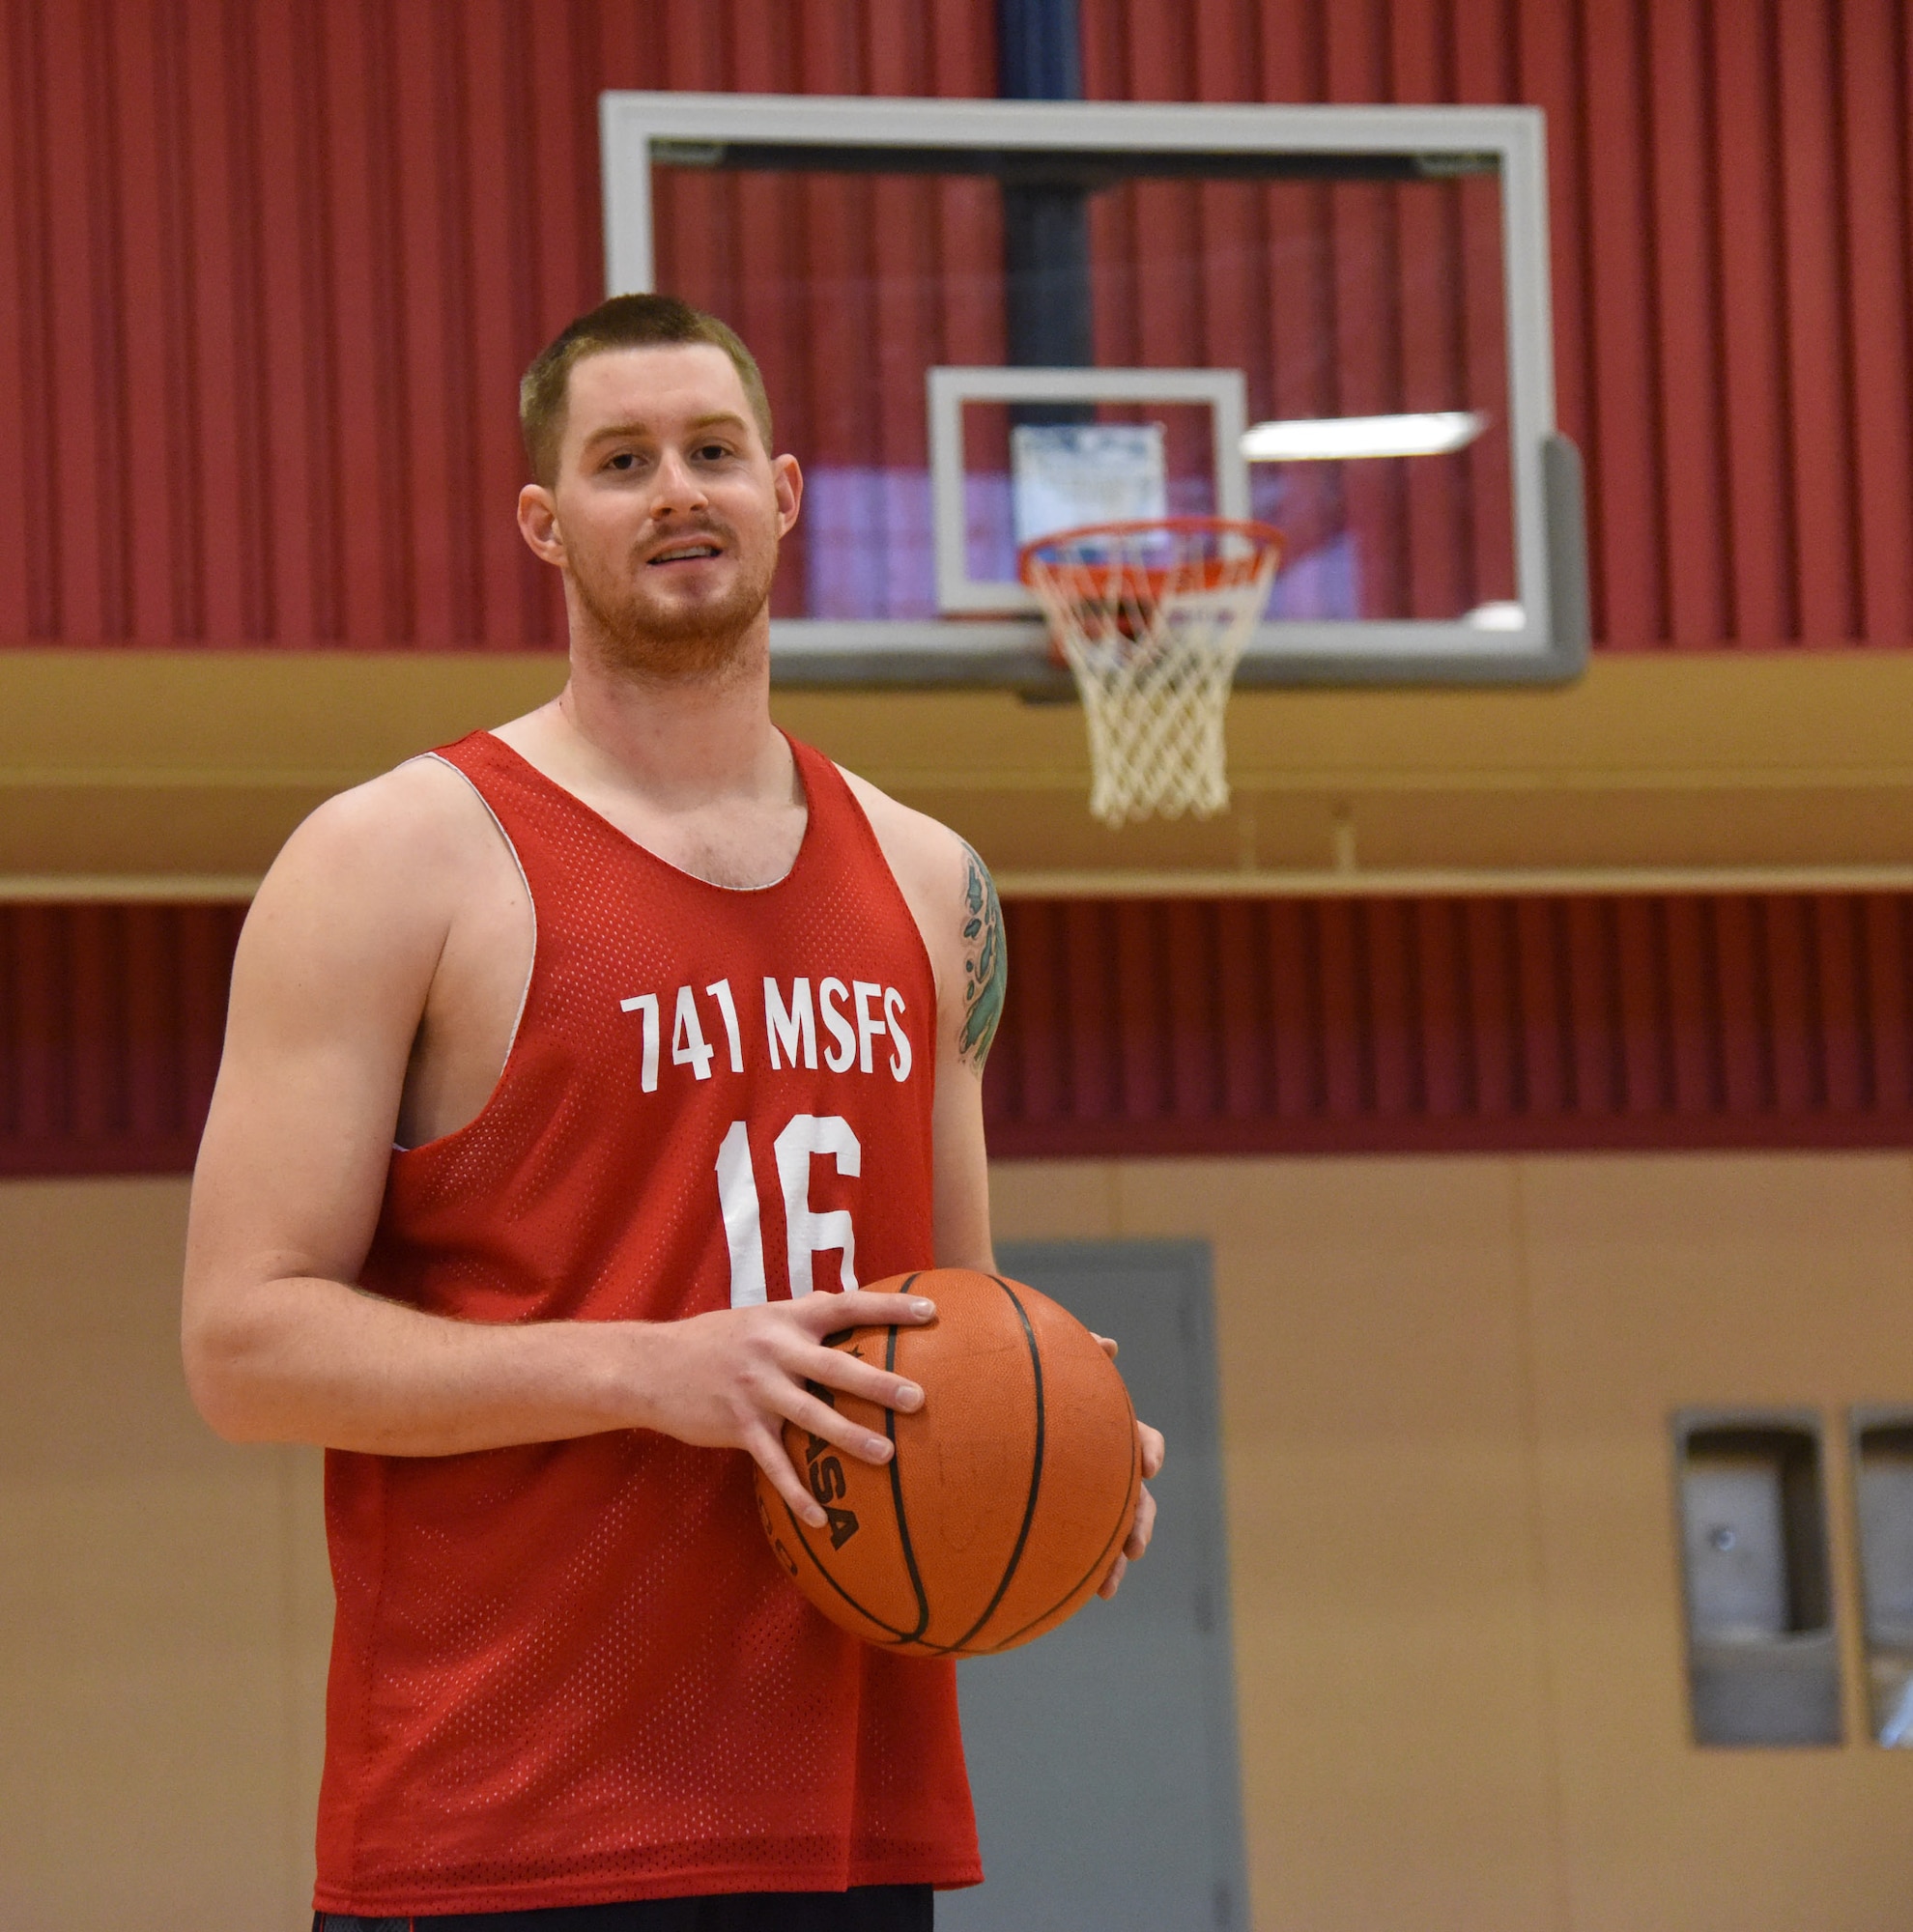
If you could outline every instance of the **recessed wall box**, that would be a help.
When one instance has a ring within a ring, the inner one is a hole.
[[[1913,1405],[1855,1408],[1850,1418],[1870,1731],[1876,1743],[1891,1747],[1913,1748]]]
[[[1691,1717],[1694,1740],[1700,1746],[1802,1746],[1838,1744],[1842,1735],[1840,1669],[1830,1594],[1820,1423],[1812,1411],[1689,1411],[1673,1418],[1674,1454],[1685,1596]]]

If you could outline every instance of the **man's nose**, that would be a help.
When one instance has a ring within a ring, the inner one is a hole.
[[[659,466],[653,498],[654,511],[698,507],[705,501],[705,496],[699,474],[681,452],[667,449],[663,454]]]

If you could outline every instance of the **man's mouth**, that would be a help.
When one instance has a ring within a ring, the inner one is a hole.
[[[715,558],[722,554],[722,547],[709,539],[694,539],[669,545],[654,553],[647,562],[651,566]]]

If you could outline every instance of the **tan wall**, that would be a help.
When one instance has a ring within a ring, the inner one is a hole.
[[[1903,1839],[1913,1808],[1913,1754],[1871,1749],[1703,1754],[1687,1746],[1665,1419],[1681,1403],[1841,1404],[1913,1398],[1913,1157],[1879,1155],[1083,1163],[997,1169],[998,1232],[1007,1236],[1202,1236],[1214,1242],[1250,1875],[1259,1932],[1642,1932],[1642,1928],[1877,1932],[1905,1923]],[[13,1932],[299,1926],[306,1894],[328,1604],[314,1455],[220,1446],[194,1420],[178,1379],[173,1310],[184,1184],[127,1180],[0,1185],[0,1923]],[[1852,1662],[1850,1551],[1837,1549]],[[1848,1669],[1850,1726],[1861,1736],[1856,1671]]]
[[[1145,1162],[998,1170],[995,1218],[1004,1236],[1206,1236],[1213,1241],[1251,1894],[1259,1932],[1886,1932],[1908,1922],[1905,1839],[1913,1813],[1913,1754],[1871,1748],[1699,1753],[1687,1741],[1667,1417],[1683,1404],[1816,1404],[1913,1399],[1913,1161],[1903,1154]],[[1850,1551],[1838,1544],[1851,1735],[1861,1738]],[[1838,1494],[1847,1479],[1836,1440],[1831,1474]]]
[[[229,1448],[211,1436],[190,1408],[178,1368],[178,1280],[186,1182],[120,1179],[0,1185],[0,1924],[10,1932],[257,1932],[310,1924],[311,1841],[330,1597],[324,1562],[317,1452]]]
[[[1913,760],[1901,723],[1913,705],[1913,650],[1605,652],[1568,688],[1238,691],[1229,708],[1230,810],[1104,829],[1087,814],[1088,743],[1075,706],[1021,704],[1010,692],[778,691],[778,721],[903,801],[956,827],[985,855],[1005,895],[1118,892],[1375,892],[1378,881],[1505,891],[1511,875],[1562,890],[1694,889],[1697,871],[1734,867],[1741,890],[1907,890],[1913,883]],[[244,897],[295,825],[325,797],[425,749],[542,703],[558,689],[564,662],[551,653],[60,649],[0,651],[0,897]]]

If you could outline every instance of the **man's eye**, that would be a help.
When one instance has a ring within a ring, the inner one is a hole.
[[[609,459],[608,467],[626,471],[635,466],[636,456],[631,452],[619,452]]]
[[[703,446],[698,453],[702,460],[711,461],[719,461],[730,455],[728,447],[720,443],[711,443]]]

